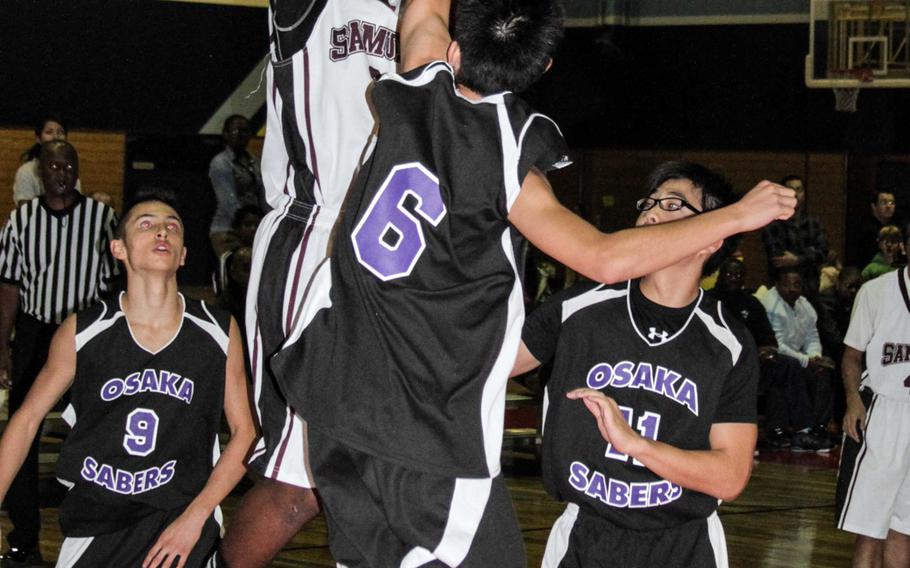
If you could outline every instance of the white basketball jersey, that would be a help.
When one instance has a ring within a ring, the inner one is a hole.
[[[879,395],[905,402],[910,402],[910,296],[908,292],[907,268],[902,268],[874,279],[863,285],[857,296],[848,330],[844,342],[847,346],[865,352],[866,367],[861,384],[867,386]]]
[[[400,52],[397,31],[398,1],[370,0],[307,0],[287,1],[271,0],[270,7],[271,63],[268,67],[267,124],[261,167],[268,203],[277,209],[290,197],[310,202],[334,211],[338,210],[351,183],[375,123],[367,101],[367,88],[382,74],[395,71]]]

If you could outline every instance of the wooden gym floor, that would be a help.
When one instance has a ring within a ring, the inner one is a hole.
[[[735,501],[721,506],[720,513],[726,532],[731,565],[735,567],[845,567],[850,565],[853,536],[834,529],[833,510],[837,456],[801,455],[782,451],[762,453],[756,460],[754,472],[746,491]],[[516,463],[509,477],[509,485],[524,535],[529,566],[539,566],[550,526],[563,507],[552,501],[543,490],[540,478],[533,465]],[[320,515],[285,548],[272,565],[276,567],[317,567],[334,566],[326,544],[325,525]],[[42,508],[42,552],[50,567],[56,557],[61,538],[57,522],[57,508]],[[228,519],[239,498],[234,495],[227,500],[224,508]],[[0,525],[5,534],[11,527],[4,512],[0,517]]]

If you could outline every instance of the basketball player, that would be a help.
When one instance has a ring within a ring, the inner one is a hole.
[[[718,241],[668,267],[617,285],[586,284],[556,295],[529,316],[522,334],[523,342],[513,374],[523,373],[554,357],[553,371],[546,388],[543,459],[543,479],[550,495],[570,503],[551,531],[542,565],[547,567],[616,566],[707,567],[727,565],[723,530],[716,512],[718,500],[732,500],[743,490],[749,478],[756,439],[756,400],[758,361],[755,343],[742,323],[721,308],[720,302],[698,288],[701,276],[713,272],[730,248]],[[649,177],[647,197],[638,201],[638,226],[675,222],[729,204],[733,195],[724,178],[697,164],[669,161],[659,166]]]
[[[561,18],[550,1],[528,2],[459,2],[454,43],[448,39],[448,3],[415,2],[407,7],[401,27],[405,65],[424,63],[409,50],[447,59],[380,80],[371,94],[380,122],[378,141],[346,201],[346,214],[340,222],[330,263],[321,266],[308,287],[308,299],[283,348],[270,361],[292,406],[308,421],[312,472],[327,510],[332,552],[339,564],[350,566],[432,562],[505,566],[525,563],[521,539],[499,469],[505,383],[517,350],[521,317],[521,293],[508,234],[510,223],[546,252],[592,278],[607,280],[647,271],[692,254],[731,233],[791,215],[795,201],[790,191],[765,182],[743,204],[696,221],[604,236],[557,203],[541,171],[566,164],[565,145],[555,125],[507,91],[525,90],[547,67],[561,33]],[[675,247],[656,247],[655,258],[639,255],[643,245],[672,237]],[[423,30],[417,43],[407,43],[408,31]]]
[[[910,373],[910,301],[908,272],[906,267],[869,281],[860,288],[846,335],[842,367],[847,406],[843,424],[845,436],[837,487],[838,528],[856,534],[853,565],[857,567],[905,567],[910,565],[910,449],[910,409],[907,378]]]
[[[71,402],[63,416],[74,428],[62,447],[56,476],[70,488],[59,512],[64,539],[57,567],[140,566],[202,566],[214,551],[220,531],[219,504],[244,474],[244,459],[255,437],[248,400],[239,330],[226,312],[213,310],[200,301],[187,299],[177,292],[176,270],[185,262],[183,225],[175,210],[163,196],[142,196],[125,213],[110,250],[127,268],[127,291],[114,301],[104,301],[65,320],[53,339],[49,358],[20,410],[11,419],[0,442],[0,497],[6,492],[37,428],[62,394],[71,388]],[[220,459],[218,437],[223,408],[232,435]]]

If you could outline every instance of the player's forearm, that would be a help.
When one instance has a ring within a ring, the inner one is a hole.
[[[224,500],[246,473],[245,458],[255,437],[255,433],[252,427],[247,430],[235,432],[228,443],[213,470],[204,488],[188,507],[187,512],[199,519],[203,520],[211,515],[214,509]]]
[[[451,41],[449,29],[450,0],[408,0],[404,6],[399,31],[401,50],[400,71],[406,72],[434,60],[445,60],[447,50]]]
[[[725,501],[732,501],[742,492],[749,480],[752,463],[752,450],[748,450],[748,457],[744,451],[737,452],[726,449],[698,450],[685,450],[657,441],[642,438],[639,447],[629,453],[655,474],[671,482],[691,490],[698,491]],[[754,448],[758,430],[753,426],[750,445]]]
[[[859,389],[861,380],[863,352],[848,346],[845,346],[841,367],[842,371],[842,377],[847,400],[848,404],[853,397],[859,398]]]
[[[44,416],[30,413],[28,408],[23,407],[20,411],[16,412],[9,421],[0,440],[0,502],[4,499],[9,487],[23,463]]]

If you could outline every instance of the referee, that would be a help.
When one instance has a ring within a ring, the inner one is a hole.
[[[11,415],[20,407],[47,357],[51,339],[58,325],[69,315],[85,308],[98,299],[117,269],[109,247],[116,222],[115,213],[110,207],[81,195],[75,188],[79,176],[77,151],[64,140],[44,143],[39,166],[46,193],[23,204],[12,213],[0,236],[0,388],[9,388],[9,411]],[[33,442],[27,458],[9,490],[5,502],[13,528],[7,537],[10,548],[0,559],[4,567],[21,567],[42,564],[39,550],[38,445],[39,433]],[[8,339],[15,326],[15,344],[11,359]]]

